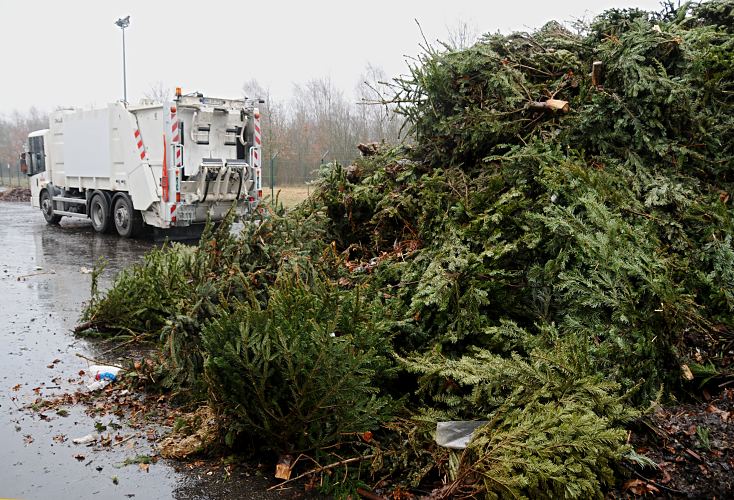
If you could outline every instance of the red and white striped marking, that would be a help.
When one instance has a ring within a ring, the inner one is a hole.
[[[175,166],[182,166],[182,151],[180,147],[174,147],[180,144],[180,136],[179,121],[177,118],[177,108],[171,105],[170,110],[171,136],[175,151]]]
[[[141,160],[147,160],[147,153],[144,146],[141,134],[139,129],[135,129],[134,134],[135,139],[139,155]]]
[[[255,180],[256,190],[261,190],[261,157],[260,155],[262,139],[262,135],[260,121],[260,113],[258,108],[253,109],[254,133],[254,147],[252,150],[252,163],[255,170]]]
[[[259,115],[259,111],[255,108],[254,119],[254,141],[256,146],[259,147],[261,146],[261,131]]]
[[[170,109],[171,114],[170,115],[171,128],[172,142],[176,144],[180,142],[180,137],[177,116],[177,109],[175,106],[171,106]]]

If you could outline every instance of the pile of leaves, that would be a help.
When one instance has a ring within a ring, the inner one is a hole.
[[[0,191],[0,201],[15,202],[29,202],[31,198],[30,188],[16,187],[10,187],[9,189]]]
[[[730,376],[734,331],[734,223],[731,197],[734,186],[734,1],[720,0],[651,12],[612,9],[575,33],[552,21],[533,34],[488,35],[464,51],[426,46],[406,77],[395,80],[392,100],[411,128],[412,145],[385,146],[347,167],[323,165],[317,190],[291,213],[275,207],[266,219],[248,222],[238,236],[229,234],[229,222],[203,236],[197,249],[174,245],[151,253],[142,264],[122,273],[104,296],[95,292],[83,319],[100,330],[155,338],[164,353],[160,384],[212,405],[223,420],[227,445],[255,452],[308,453],[319,464],[337,456],[352,475],[322,482],[338,494],[365,483],[380,489],[431,485],[435,497],[482,494],[491,497],[599,497],[619,476],[619,462],[645,463],[625,442],[627,424],[654,401],[679,396],[705,373],[708,381]],[[437,420],[488,420],[462,453],[435,446],[432,434]]]

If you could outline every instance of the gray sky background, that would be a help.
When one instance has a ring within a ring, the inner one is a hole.
[[[132,23],[126,31],[128,100],[136,103],[157,81],[168,87],[182,86],[184,92],[198,90],[210,96],[241,97],[243,83],[254,77],[278,99],[289,98],[293,84],[328,76],[349,97],[368,63],[382,67],[390,77],[405,72],[405,55],[417,55],[422,38],[414,21],[417,17],[429,41],[446,39],[448,29],[463,21],[483,33],[535,29],[551,19],[566,21],[590,17],[612,7],[635,7],[658,11],[660,0],[556,0],[552,2],[451,0],[447,1],[377,0],[361,2],[317,0],[307,1],[176,1],[130,0],[122,1],[0,0],[0,52],[3,61],[0,82],[0,115],[34,106],[47,112],[58,106],[100,106],[122,98],[121,32],[113,21],[130,14]]]

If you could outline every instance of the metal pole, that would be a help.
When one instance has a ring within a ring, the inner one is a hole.
[[[275,155],[271,155],[270,162],[270,175],[271,197],[271,203],[274,203],[275,198],[274,195],[274,180],[275,178],[274,173],[275,161],[279,153],[280,152],[276,152]]]
[[[126,61],[125,38],[125,30],[123,26],[122,30],[123,50],[123,72],[124,94],[124,102],[127,103],[126,77]]]
[[[125,18],[118,19],[115,23],[122,31],[123,67],[123,83],[124,97],[123,102],[127,104],[126,72],[126,52],[125,33],[125,29],[129,26],[130,20],[130,15]]]

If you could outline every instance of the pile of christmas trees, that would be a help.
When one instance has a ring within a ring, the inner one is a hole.
[[[719,0],[656,12],[610,10],[576,33],[552,22],[533,34],[488,35],[466,50],[428,48],[405,78],[394,81],[394,100],[412,128],[412,145],[381,148],[348,167],[325,165],[316,192],[291,213],[278,210],[232,237],[228,224],[204,235],[198,248],[172,246],[148,255],[144,263],[121,274],[108,292],[93,297],[84,318],[102,331],[143,333],[161,342],[162,384],[181,389],[219,412],[226,445],[262,453],[307,453],[324,464],[336,456],[352,474],[323,482],[338,493],[379,478],[382,486],[430,484],[437,497],[464,494],[597,497],[613,482],[619,461],[640,459],[625,446],[625,424],[653,400],[680,392],[697,373],[727,375],[734,335],[734,222],[731,198],[734,186],[734,1]],[[439,447],[432,440],[437,420],[488,420],[462,453]]]

